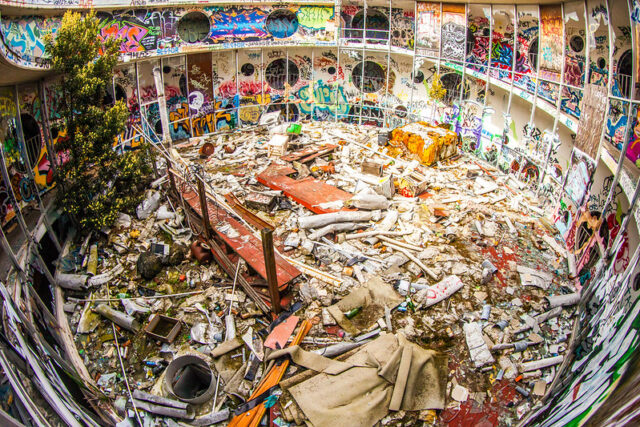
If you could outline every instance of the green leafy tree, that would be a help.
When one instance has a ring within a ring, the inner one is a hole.
[[[62,98],[58,112],[61,118],[60,126],[66,128],[68,139],[55,148],[63,153],[63,164],[57,170],[56,177],[59,187],[57,194],[58,204],[84,230],[98,229],[113,224],[119,212],[129,210],[140,201],[139,185],[150,173],[150,161],[147,149],[118,153],[114,148],[117,137],[124,129],[129,112],[124,102],[107,103],[107,89],[112,83],[113,72],[118,60],[121,41],[114,38],[103,40],[99,37],[100,23],[94,12],[84,15],[67,11],[55,38],[47,36],[46,45],[52,69],[61,75],[61,86]]]

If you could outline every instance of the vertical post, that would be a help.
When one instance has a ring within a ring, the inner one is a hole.
[[[161,69],[158,65],[153,68],[153,73],[157,96],[158,105],[160,118],[162,129],[162,143],[172,145],[172,140],[170,136],[169,123],[164,86],[162,79]]]
[[[363,102],[365,93],[364,90],[365,85],[364,82],[365,70],[366,50],[367,36],[366,32],[367,28],[368,13],[368,9],[367,0],[364,0],[364,23],[362,33],[362,56],[361,60],[362,68],[360,83],[360,106],[358,120],[358,124],[361,125],[362,123],[362,115],[364,106]]]
[[[266,228],[261,230],[265,268],[267,275],[268,288],[271,301],[271,308],[274,314],[278,315],[282,310],[280,303],[280,296],[277,279],[276,268],[273,244],[273,230]]]
[[[413,120],[415,120],[415,114],[413,101],[414,97],[414,93],[416,89],[415,76],[418,70],[416,66],[417,62],[421,64],[421,60],[416,62],[417,54],[417,44],[418,22],[418,16],[417,2],[414,3],[414,36],[413,45],[412,70],[412,74],[414,79],[411,83],[411,91],[409,100],[409,104],[407,110],[407,120],[410,121],[413,113]],[[420,116],[422,119],[422,112]]]
[[[45,142],[49,156],[49,158],[53,170],[56,174],[58,165],[58,160],[56,152],[52,142],[51,134],[51,127],[49,119],[51,113],[48,107],[45,94],[46,87],[45,87],[43,78],[41,79],[38,84],[41,105],[43,110],[42,114],[43,122],[45,130]]]
[[[241,98],[239,83],[239,76],[238,55],[238,51],[236,48],[234,57],[235,59],[235,73],[234,77],[236,85],[236,93],[234,96],[234,101],[232,105],[234,113],[235,120],[235,124],[236,128],[240,128],[240,110],[241,106],[240,102]],[[214,92],[214,99],[215,97],[215,90]],[[235,104],[237,99],[237,105]]]
[[[384,102],[382,106],[383,110],[383,119],[381,127],[383,128],[387,128],[387,122],[389,111],[389,78],[390,72],[391,50],[391,45],[392,41],[391,36],[391,23],[393,18],[392,1],[390,0],[389,1],[388,15],[389,19],[389,26],[387,42],[387,67],[385,81],[385,93]],[[413,79],[413,74],[414,72],[413,69],[410,78]]]
[[[206,195],[205,191],[204,184],[200,176],[196,175],[197,186],[200,204],[202,217],[203,221],[204,234],[207,239],[210,239],[210,220],[208,210],[208,205],[206,199]]]
[[[286,56],[285,54],[286,62],[285,75],[284,94],[283,98],[285,103],[285,121],[289,122],[289,89],[290,91],[289,84],[289,48],[286,48]]]
[[[170,184],[170,188],[174,193],[176,196],[182,198],[182,195],[177,191],[177,187],[175,182],[175,178],[171,170],[171,166],[169,162],[167,165],[167,176]]]

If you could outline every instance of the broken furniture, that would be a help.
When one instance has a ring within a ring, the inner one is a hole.
[[[180,332],[182,325],[180,320],[159,314],[155,314],[144,329],[144,332],[149,336],[157,340],[168,343],[172,343]]]
[[[259,182],[274,190],[279,190],[295,201],[313,212],[318,214],[334,212],[341,210],[342,202],[350,199],[353,195],[316,179],[310,176],[299,180],[289,177],[297,171],[289,166],[285,166],[272,164],[256,177]]]

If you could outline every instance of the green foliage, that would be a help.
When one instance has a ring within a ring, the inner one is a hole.
[[[52,68],[62,76],[62,100],[59,111],[69,138],[56,148],[65,153],[65,162],[57,171],[56,179],[60,186],[58,190],[58,203],[63,210],[72,216],[80,227],[87,230],[96,229],[113,224],[119,212],[129,210],[139,202],[137,186],[150,172],[148,150],[140,149],[134,152],[117,153],[114,148],[115,139],[124,129],[129,112],[124,102],[118,101],[114,104],[105,104],[108,86],[112,84],[113,71],[118,61],[120,41],[111,37],[103,43],[99,38],[99,21],[93,12],[84,16],[78,13],[67,11],[54,40],[49,35],[46,40],[46,49],[50,55]]]

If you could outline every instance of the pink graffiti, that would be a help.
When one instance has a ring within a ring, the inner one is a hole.
[[[148,85],[150,86],[142,87],[141,90],[141,101],[146,103],[147,102],[155,100],[157,97],[155,86],[154,86]]]
[[[182,94],[179,88],[174,86],[165,86],[165,95],[167,99],[169,99],[182,96]]]
[[[627,231],[623,235],[623,243],[616,257],[614,265],[614,273],[619,274],[625,270],[629,263],[629,245]],[[613,242],[620,231],[620,225],[617,220],[615,213],[611,213],[607,218],[607,226],[609,230],[610,237],[609,238],[609,242]]]
[[[486,62],[487,60],[488,52],[490,43],[488,37],[476,37],[474,45],[472,52],[472,54],[482,62]]]
[[[236,82],[232,80],[223,83],[217,88],[218,96],[225,98],[229,98],[235,96],[238,88],[241,96],[253,96],[264,93],[269,93],[271,89],[268,85],[257,81],[242,81],[238,83],[238,87],[236,89]]]
[[[565,67],[565,82],[574,86],[580,86],[582,82],[582,73],[579,65],[576,59],[572,58],[568,58]]]
[[[250,96],[257,95],[263,93],[269,93],[271,89],[268,84],[263,84],[259,82],[255,81],[242,81],[239,86],[240,94],[244,96]]]
[[[138,52],[145,50],[140,41],[147,35],[148,31],[146,28],[135,26],[129,26],[125,22],[121,28],[119,22],[112,22],[109,26],[109,23],[101,28],[101,33],[99,37],[103,42],[110,37],[117,38],[122,40],[120,51],[124,53]]]
[[[232,80],[228,80],[230,81],[226,81],[220,85],[217,89],[218,95],[219,96],[223,98],[227,98],[232,97],[237,93],[236,82]]]

